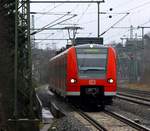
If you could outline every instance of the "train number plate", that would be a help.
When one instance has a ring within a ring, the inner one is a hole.
[[[86,94],[98,94],[99,93],[99,89],[97,88],[87,88],[86,90]]]
[[[96,85],[96,80],[89,80],[89,85]]]

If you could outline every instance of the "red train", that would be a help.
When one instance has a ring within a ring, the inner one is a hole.
[[[111,47],[107,47],[102,45],[94,44],[86,44],[82,45],[79,45],[70,47],[70,48],[51,59],[49,64],[50,68],[50,75],[49,86],[51,90],[62,96],[67,98],[76,100],[76,101],[92,103],[98,105],[102,105],[109,104],[112,102],[112,98],[116,95],[116,81],[117,83],[116,76],[116,55],[115,50]]]

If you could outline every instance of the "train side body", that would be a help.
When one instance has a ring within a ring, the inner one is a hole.
[[[57,56],[56,56],[50,60],[50,89],[65,97],[79,99],[77,98],[82,99],[87,98],[85,99],[90,101],[90,100],[94,101],[99,104],[104,103],[109,104],[111,101],[113,96],[117,95],[116,94],[117,79],[116,74],[116,55],[115,50],[111,47],[107,47],[99,45],[95,45],[91,48],[89,44],[86,45],[84,45],[72,47]]]

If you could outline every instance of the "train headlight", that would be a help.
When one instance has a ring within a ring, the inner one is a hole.
[[[71,78],[70,81],[73,85],[74,82],[75,84],[77,80],[73,78]]]
[[[92,44],[90,44],[90,48],[93,48],[95,46]]]
[[[111,85],[114,81],[111,77],[109,80],[108,78],[108,83],[111,83]]]

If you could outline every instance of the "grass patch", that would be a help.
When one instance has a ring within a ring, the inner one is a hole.
[[[126,84],[127,88],[139,90],[146,91],[150,91],[150,85],[148,84],[135,83],[129,84],[131,83],[128,83]]]

